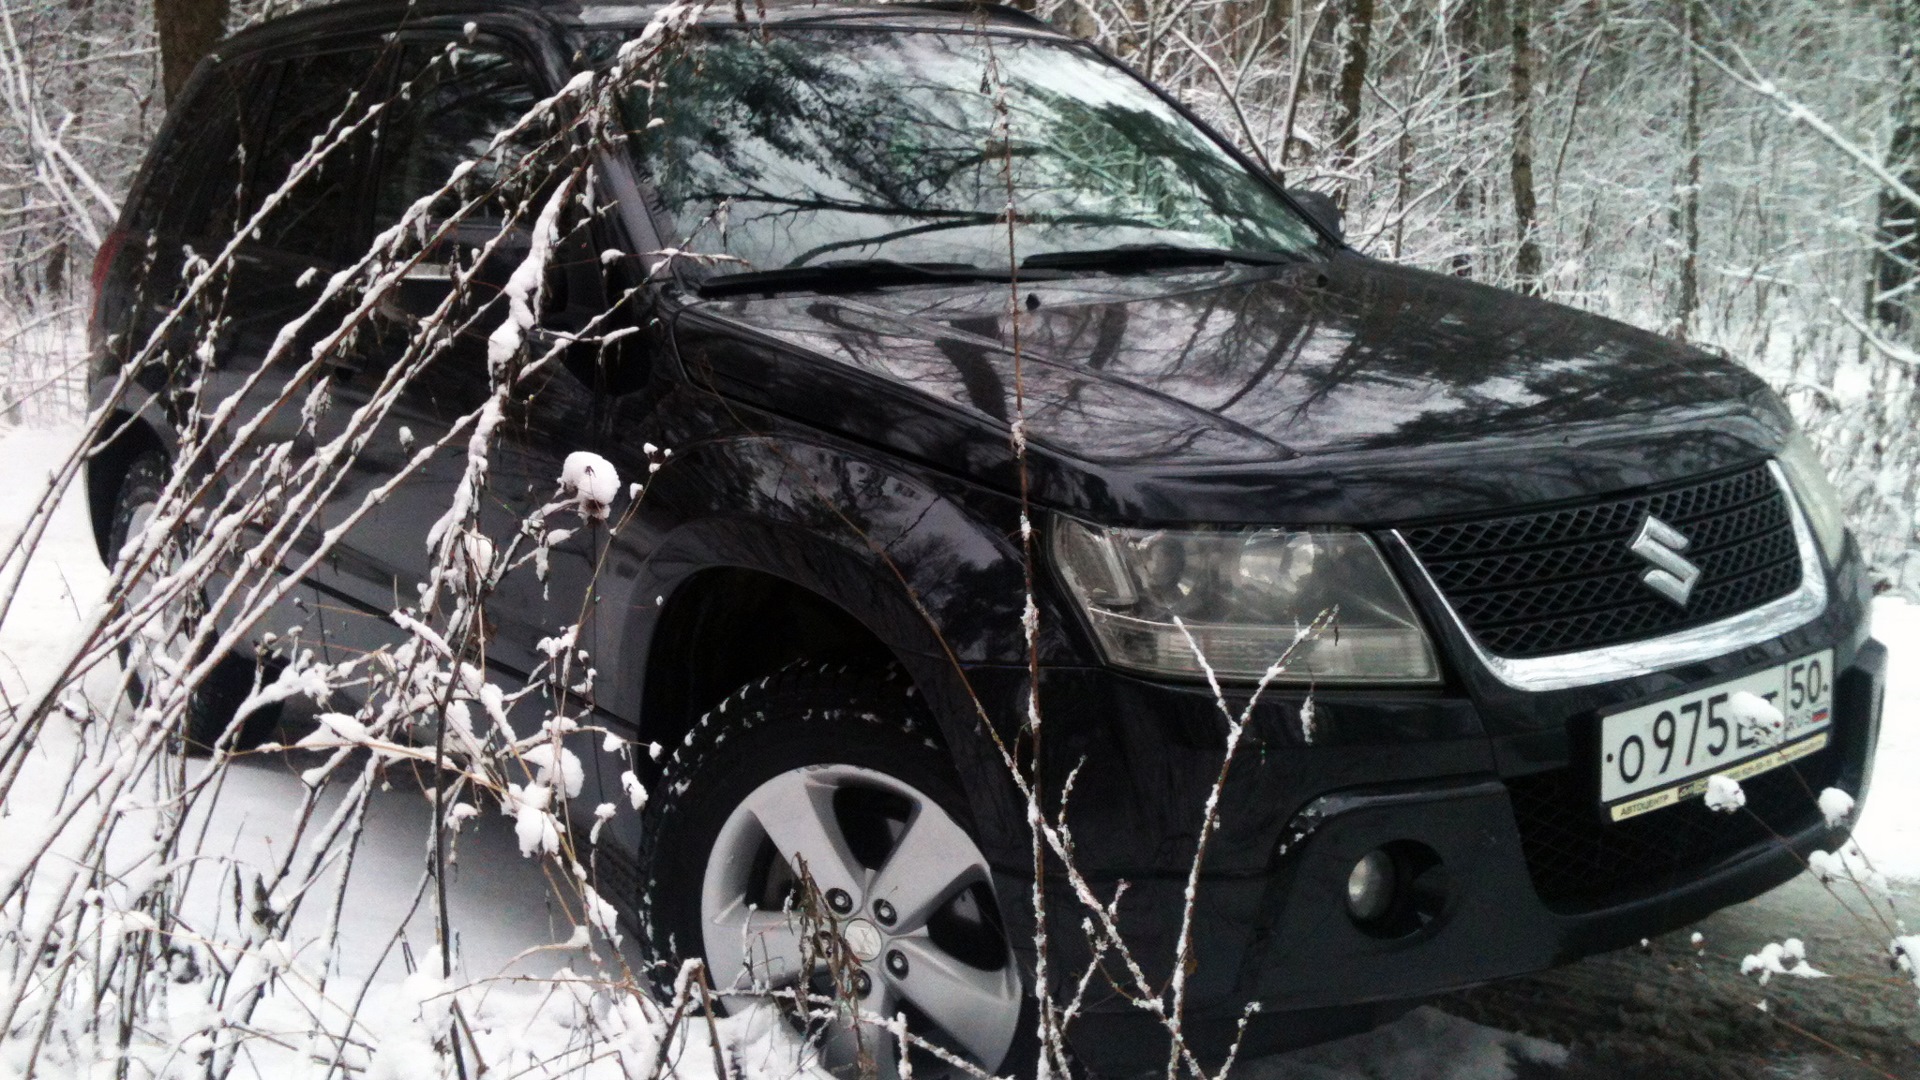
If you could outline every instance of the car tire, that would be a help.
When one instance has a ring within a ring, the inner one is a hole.
[[[851,1022],[848,1008],[835,1021],[801,1017],[792,1005],[796,971],[808,970],[808,992],[833,996],[882,1017],[905,1012],[909,1031],[966,1057],[989,1072],[1028,1074],[1037,1053],[1036,1010],[1005,931],[986,862],[973,836],[959,779],[910,685],[897,670],[884,674],[798,664],[748,684],[703,717],[667,762],[645,817],[638,903],[643,948],[656,975],[671,982],[683,960],[699,956],[730,1011],[754,1000],[783,1000],[788,1021],[818,1040],[824,1066],[836,1076],[894,1075],[898,1054],[884,1028]],[[916,1078],[959,1072],[936,1056],[917,1048],[909,1059]],[[796,882],[802,862],[816,882],[810,893]],[[803,858],[779,857],[790,846]]]
[[[181,740],[188,754],[209,753],[231,724],[238,708],[252,691],[256,665],[240,656],[224,655],[190,696]],[[129,539],[139,531],[157,508],[169,474],[169,459],[155,450],[139,454],[131,463],[120,484],[110,528],[107,550],[118,560]],[[233,749],[255,746],[278,729],[279,707],[275,705],[255,710],[233,740]],[[137,666],[126,681],[129,700],[136,709],[145,704],[146,692],[132,641],[120,646],[121,662]],[[190,610],[179,615],[179,622],[187,627],[196,624],[206,604],[198,594],[191,599]],[[165,557],[178,558],[177,550]]]

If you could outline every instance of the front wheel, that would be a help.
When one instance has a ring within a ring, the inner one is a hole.
[[[909,1033],[991,1072],[1032,1053],[1033,1012],[1003,924],[986,860],[971,834],[959,783],[903,680],[794,668],[748,685],[704,718],[667,766],[648,814],[639,907],[649,959],[666,963],[698,954],[730,1008],[755,1000],[773,1001],[818,1042],[824,1067],[839,1076],[897,1075],[898,1049],[882,1022],[905,1014]],[[953,1067],[932,1053],[916,1049],[909,1058],[914,1076],[939,1076]]]

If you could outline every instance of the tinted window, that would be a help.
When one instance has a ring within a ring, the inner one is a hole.
[[[264,220],[255,239],[268,246],[319,259],[339,255],[342,242],[356,237],[353,215],[361,183],[371,163],[373,122],[367,116],[386,90],[378,49],[366,48],[274,61],[271,79],[264,84],[272,89],[272,105],[250,189],[250,211],[287,183],[304,163],[314,165],[288,192],[287,197]],[[331,151],[310,162],[319,147],[345,135]]]
[[[1312,248],[1315,236],[1263,179],[1132,76],[1079,46],[1011,37],[891,30],[818,30],[761,32],[717,30],[648,86],[637,84],[626,99],[627,118],[672,224],[670,242],[769,269],[853,257],[1003,266],[1008,262],[1007,207],[1016,208],[1018,255],[1144,243],[1286,252]]]
[[[511,58],[492,51],[461,46],[449,50],[410,48],[403,70],[404,95],[386,129],[382,175],[375,202],[376,220],[384,225],[399,219],[416,200],[441,188],[461,163],[474,162],[454,192],[435,203],[435,218],[444,219],[467,200],[480,197],[482,204],[475,218],[500,221],[538,186],[537,152],[546,129],[536,124],[493,147],[495,137],[518,123],[541,100],[527,76]]]
[[[132,223],[136,229],[160,229],[173,236],[229,235],[235,224],[243,157],[240,151],[247,119],[249,66],[224,64],[214,69],[181,111],[167,138],[159,143]]]

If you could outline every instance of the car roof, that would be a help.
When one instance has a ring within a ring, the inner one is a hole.
[[[601,0],[550,2],[528,0],[341,0],[266,21],[235,34],[215,50],[219,55],[232,55],[296,43],[318,36],[380,28],[393,29],[459,19],[502,20],[547,24],[557,29],[638,27],[673,4],[667,0]],[[790,24],[867,20],[952,26],[963,23],[1064,37],[1037,16],[1005,5],[956,0],[713,0],[703,13],[701,22],[729,25],[760,22]]]
[[[1053,33],[1051,26],[1031,13],[1005,5],[964,0],[772,0],[738,3],[715,0],[704,14],[703,21],[736,24],[741,21],[796,22],[875,18],[907,20],[940,18],[949,24],[958,16],[1000,25]],[[564,5],[581,23],[603,25],[640,25],[670,4],[662,2],[635,2],[631,0],[611,0],[607,2]]]

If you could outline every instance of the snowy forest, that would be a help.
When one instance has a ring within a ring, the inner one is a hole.
[[[0,0],[0,423],[16,472],[0,494],[0,1077],[674,1077],[990,1076],[898,1015],[861,1013],[869,978],[834,932],[840,907],[803,864],[792,887],[792,949],[815,982],[727,989],[699,963],[643,966],[601,850],[674,791],[657,783],[677,747],[628,737],[600,719],[592,616],[550,630],[524,682],[503,681],[487,662],[501,607],[576,573],[588,585],[675,450],[646,444],[640,471],[578,453],[504,529],[482,502],[500,426],[574,346],[612,350],[627,334],[590,317],[560,340],[536,325],[550,267],[596,212],[587,146],[621,137],[618,94],[662,90],[680,37],[711,9],[753,22],[746,0],[675,3],[406,207],[400,221],[335,276],[299,280],[316,298],[271,347],[292,378],[217,402],[192,400],[178,470],[154,465],[147,517],[115,524],[116,560],[103,568],[87,525],[84,447],[108,423],[88,367],[87,325],[137,169],[195,65],[225,35],[311,5],[263,0]],[[1920,604],[1920,0],[1037,0],[1018,5],[1154,80],[1286,184],[1330,196],[1359,252],[1601,314],[1745,364],[1785,400],[1831,473],[1908,667],[1920,634],[1901,599]],[[1386,1039],[1293,1059],[1203,1061],[1183,1040],[1195,891],[1262,694],[1337,621],[1327,613],[1301,628],[1255,686],[1226,693],[1202,656],[1221,758],[1196,804],[1183,918],[1170,941],[1134,942],[1077,867],[1069,795],[1039,781],[1039,692],[1000,718],[972,699],[1031,827],[1032,863],[1058,876],[1070,905],[1050,915],[1034,890],[1042,992],[1019,1022],[1038,1048],[1031,1075],[1083,1076],[1065,1041],[1097,982],[1166,1027],[1167,1056],[1142,1071],[1174,1077],[1494,1077],[1567,1064],[1553,1012],[1471,992],[1414,1012]],[[1815,1053],[1845,1076],[1896,1076],[1918,1060],[1920,952],[1903,883],[1920,875],[1920,800],[1881,770],[1884,810],[1871,837],[1807,859],[1806,889],[1869,948],[1845,962],[1795,937],[1806,908],[1758,921],[1766,942],[1722,945],[1720,928],[1643,943],[1616,980],[1623,1017],[1675,972],[1709,972],[1722,989],[1674,1007],[1732,1042]],[[426,540],[434,570],[390,615],[401,643],[352,656],[268,625],[299,601],[269,566],[310,567],[437,453],[459,482]],[[521,263],[479,315],[449,300],[355,409],[329,409],[327,367],[428,252],[446,203],[505,210],[456,283],[514,240]],[[484,340],[490,379],[444,430],[420,442],[387,414],[445,343],[471,330]],[[307,456],[220,441],[262,394],[304,426]],[[232,248],[183,253],[181,313],[214,303]],[[211,331],[182,348],[159,333],[130,349],[172,363],[189,399],[214,348]],[[292,161],[287,189],[367,126],[380,107],[332,120]],[[1032,526],[1023,503],[1011,543],[1027,545],[1026,611],[1013,631],[1039,657]],[[392,482],[343,486],[376,436],[399,447]],[[1673,1076],[1774,1075],[1711,1046]],[[1831,829],[1851,823],[1853,798],[1832,787],[1803,793]],[[197,730],[210,685],[232,698],[226,726]],[[1882,738],[1881,761],[1920,750],[1906,719]],[[1049,974],[1049,932],[1091,962]],[[1704,785],[1714,812],[1741,813],[1740,785]],[[1902,682],[1886,708],[1912,714],[1920,696]],[[1605,1045],[1595,1077],[1639,1052]],[[271,662],[229,664],[247,639]],[[624,766],[598,777],[583,745]],[[1297,720],[1312,743],[1312,692]],[[106,396],[129,394],[131,363]]]

